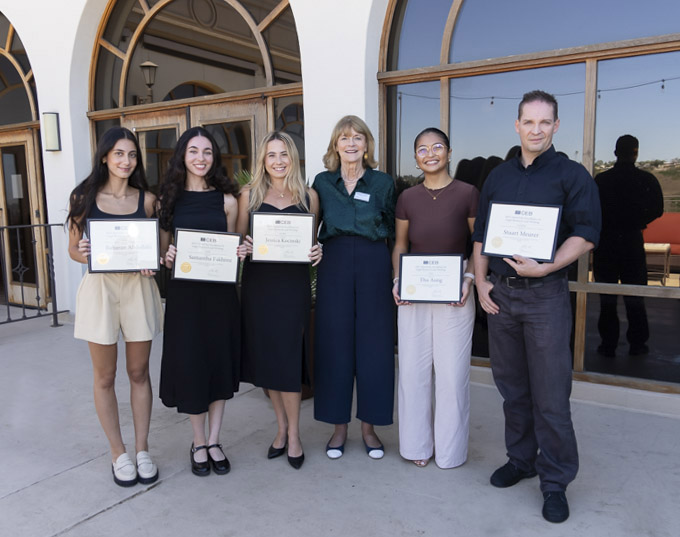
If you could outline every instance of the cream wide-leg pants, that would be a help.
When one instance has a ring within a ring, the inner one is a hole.
[[[441,468],[451,468],[463,464],[467,457],[469,430],[469,385],[471,352],[475,313],[474,295],[471,291],[464,307],[454,307],[447,304],[414,304],[398,307],[399,382],[398,387],[398,404],[400,455],[409,460],[422,460],[431,458],[434,450],[436,464]]]

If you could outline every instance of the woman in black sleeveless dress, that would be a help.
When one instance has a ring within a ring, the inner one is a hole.
[[[235,286],[230,284],[183,280],[170,280],[167,291],[165,323],[160,386],[160,396],[164,405],[177,408],[178,412],[189,414],[193,430],[193,441],[190,453],[192,472],[199,476],[209,475],[211,468],[218,474],[226,474],[231,468],[219,442],[219,437],[225,403],[238,390],[240,351],[240,315]],[[170,243],[176,228],[231,232],[235,229],[237,211],[236,186],[223,175],[219,148],[211,135],[200,126],[185,131],[178,141],[162,186],[160,207],[161,251],[165,257],[165,266],[172,267],[177,249]],[[209,431],[206,437],[206,417]]]
[[[110,445],[114,483],[123,486],[131,486],[136,483],[149,484],[157,480],[159,473],[148,452],[148,436],[152,403],[152,396],[148,365],[152,338],[159,332],[162,325],[162,304],[152,271],[144,270],[138,272],[112,273],[86,273],[77,291],[74,337],[88,341],[94,373],[94,397],[97,414]],[[146,218],[152,216],[156,199],[148,190],[138,143],[134,135],[128,129],[117,127],[106,131],[99,141],[91,174],[74,189],[70,197],[70,208],[67,220],[69,229],[69,256],[77,262],[87,264],[91,252],[89,239],[84,237],[88,219]],[[131,403],[135,434],[135,463],[131,460],[124,445],[119,422],[119,412],[115,389],[117,358],[117,342],[121,331],[125,342],[127,373],[130,381]]]
[[[253,263],[246,259],[242,281],[242,317],[244,342],[241,380],[268,389],[277,419],[278,432],[268,452],[268,458],[275,458],[287,451],[289,464],[298,470],[302,466],[304,455],[299,436],[299,420],[302,384],[310,384],[309,363],[309,341],[311,297],[309,266],[305,264],[281,263]],[[318,199],[315,192],[307,187],[300,172],[298,152],[292,139],[284,133],[274,132],[265,136],[259,148],[253,180],[242,190],[239,200],[238,232],[247,236],[239,249],[239,255],[243,258],[252,253],[252,240],[248,233],[251,212],[292,213],[312,213],[318,218]],[[320,262],[322,254],[320,246],[315,245],[310,249],[309,260],[315,265]]]

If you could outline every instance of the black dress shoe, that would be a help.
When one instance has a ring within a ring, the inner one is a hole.
[[[289,463],[294,469],[299,470],[303,464],[304,460],[304,453],[300,454],[302,455],[295,457],[291,457],[289,454],[287,457]]]
[[[520,480],[533,477],[537,475],[536,471],[534,470],[527,472],[520,469],[510,462],[507,462],[505,465],[497,469],[492,475],[489,482],[494,486],[500,488],[506,488],[517,484]]]
[[[194,444],[192,442],[190,453],[191,465],[193,474],[199,476],[206,476],[210,474],[210,464],[209,460],[202,462],[197,462],[194,457],[195,453],[200,450],[206,450],[209,448],[205,445],[194,447]]]
[[[544,499],[544,503],[542,511],[543,517],[548,521],[555,523],[560,523],[566,520],[569,516],[569,509],[567,499],[564,491],[550,491],[543,493]]]
[[[213,444],[208,446],[208,452],[209,460],[215,473],[219,475],[227,474],[230,470],[230,465],[229,461],[223,451],[221,444]],[[224,456],[224,459],[218,460],[214,459],[210,454],[209,450],[217,447]]]
[[[287,444],[286,442],[283,447],[279,448],[275,448],[273,444],[269,447],[267,457],[269,459],[273,459],[281,456],[286,452]]]

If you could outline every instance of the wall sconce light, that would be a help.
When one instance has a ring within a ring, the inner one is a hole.
[[[47,112],[42,114],[43,116],[43,123],[42,127],[44,134],[44,149],[47,151],[61,151],[60,131],[59,122],[59,114],[54,112]]]
[[[154,63],[148,60],[139,65],[142,72],[144,79],[145,84],[147,87],[147,96],[142,104],[147,104],[153,102],[153,95],[152,88],[155,83],[156,73],[158,66]]]

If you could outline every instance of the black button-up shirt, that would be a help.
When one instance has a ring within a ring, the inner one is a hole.
[[[352,194],[348,194],[341,177],[340,170],[323,172],[317,175],[312,186],[319,194],[322,224],[319,236],[320,243],[339,236],[359,236],[374,241],[394,238],[395,215],[394,214],[396,201],[394,181],[388,174],[368,168],[364,172],[363,177],[359,179]]]
[[[529,167],[525,168],[520,159],[520,155],[494,168],[488,177],[482,189],[472,240],[483,244],[490,201],[524,204],[557,205],[562,207],[557,240],[557,249],[569,237],[578,236],[595,245],[598,243],[601,226],[601,213],[597,185],[591,176],[582,165],[556,153],[552,145],[548,150],[537,157]],[[501,258],[489,256],[489,268],[491,272],[506,276],[517,276],[516,271]]]

